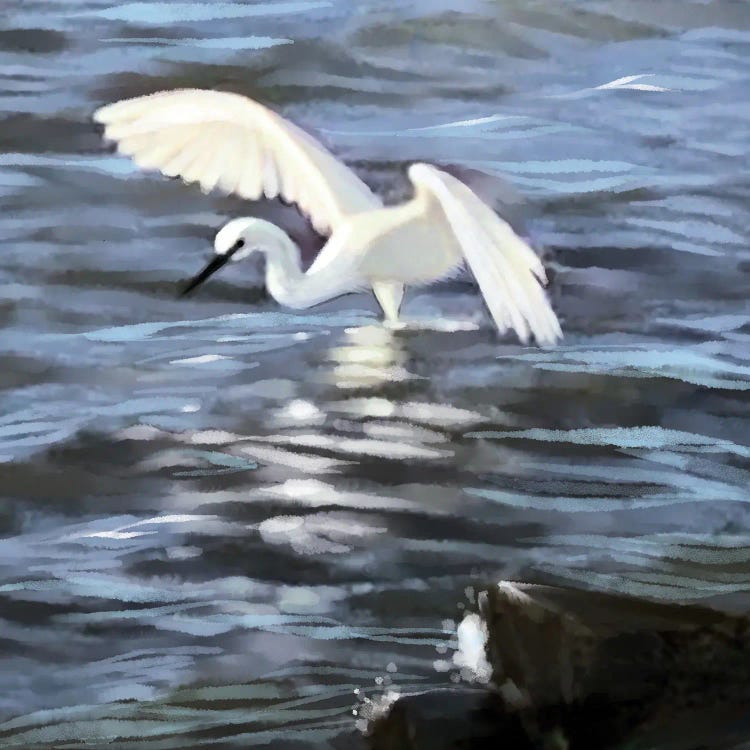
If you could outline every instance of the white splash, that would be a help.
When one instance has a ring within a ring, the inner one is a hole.
[[[357,729],[364,734],[368,732],[373,722],[386,715],[394,703],[401,697],[400,693],[394,690],[389,690],[380,695],[370,698],[363,696],[360,705],[352,712],[358,717],[355,723]],[[355,691],[358,695],[360,691]]]
[[[490,681],[492,674],[492,669],[487,660],[485,650],[488,638],[488,633],[486,624],[478,614],[473,613],[468,615],[462,620],[457,629],[458,649],[453,656],[453,664],[460,668],[462,677],[468,681],[477,682],[486,684]]]

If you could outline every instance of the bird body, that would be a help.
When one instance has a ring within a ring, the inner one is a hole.
[[[284,231],[269,222],[253,218],[233,219],[216,235],[214,259],[187,285],[188,292],[229,261],[239,261],[258,251],[266,255],[266,287],[278,303],[295,308],[306,308],[346,293],[372,288],[388,320],[397,320],[405,285],[425,285],[452,275],[466,262],[474,276],[499,331],[513,329],[524,343],[533,335],[539,344],[552,344],[563,335],[544,291],[545,272],[535,252],[460,180],[429,164],[415,163],[407,171],[414,188],[413,198],[398,206],[383,206],[379,198],[349,169],[308,134],[256,102],[236,94],[197,90],[179,90],[126,100],[98,109],[94,118],[105,125],[105,137],[117,142],[119,151],[132,157],[139,166],[199,184],[205,192],[215,188],[253,200],[280,197],[299,206],[317,231],[330,237],[309,270],[302,271],[299,249]]]
[[[346,229],[347,242],[350,248],[355,248],[361,270],[367,278],[380,281],[400,281],[407,285],[428,284],[446,277],[462,263],[462,255],[443,217],[430,196],[418,192],[412,199],[398,206],[381,208],[351,218]],[[321,265],[326,260],[321,252]]]

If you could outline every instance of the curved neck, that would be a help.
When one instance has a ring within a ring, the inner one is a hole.
[[[281,304],[295,308],[306,308],[340,295],[349,289],[339,275],[320,273],[303,273],[301,265],[301,257],[299,248],[284,231],[275,225],[261,220],[254,220],[243,235],[248,246],[264,253],[266,257],[266,287],[275,300]]]
[[[296,291],[303,282],[304,276],[301,267],[301,259],[298,247],[284,231],[270,222],[254,218],[234,219],[228,226],[233,228],[233,237],[238,237],[244,241],[246,249],[239,251],[235,259],[240,260],[249,256],[255,251],[263,253],[266,257],[266,265],[265,280],[268,291],[279,303],[290,305]]]
[[[253,241],[260,252],[264,253],[266,257],[266,265],[265,280],[267,289],[278,303],[293,306],[297,291],[304,282],[304,274],[301,267],[301,255],[298,247],[285,232],[274,225],[268,223],[268,228],[257,227],[254,233]]]

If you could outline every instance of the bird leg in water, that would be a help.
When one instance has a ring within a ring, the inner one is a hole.
[[[394,282],[378,281],[372,283],[372,287],[374,294],[384,313],[384,318],[386,322],[393,323],[398,322],[399,312],[404,293],[404,284],[400,282]]]

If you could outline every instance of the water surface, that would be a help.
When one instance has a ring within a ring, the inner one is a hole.
[[[360,747],[363,699],[446,684],[461,678],[452,660],[456,623],[473,605],[475,587],[503,578],[575,584],[675,600],[694,599],[741,607],[750,588],[748,531],[750,342],[749,276],[750,11],[731,0],[558,3],[524,0],[409,3],[322,1],[192,3],[6,0],[0,27],[0,238],[0,320],[4,326],[0,373],[0,608],[1,626],[0,745],[11,748],[221,746],[299,748]],[[249,205],[140,172],[102,144],[90,117],[97,105],[180,85],[217,88],[252,95],[317,134],[391,202],[407,195],[405,167],[417,159],[487,174],[476,189],[514,188],[526,198],[527,231],[547,259],[553,281],[550,292],[567,336],[560,347],[544,351],[497,338],[469,279],[408,293],[403,313],[414,324],[402,332],[382,329],[374,299],[353,295],[299,314],[281,308],[262,290],[260,269],[251,263],[225,270],[190,299],[176,299],[178,282],[202,267],[214,233],[230,216],[259,215],[281,222],[311,258],[321,242],[291,208]]]

